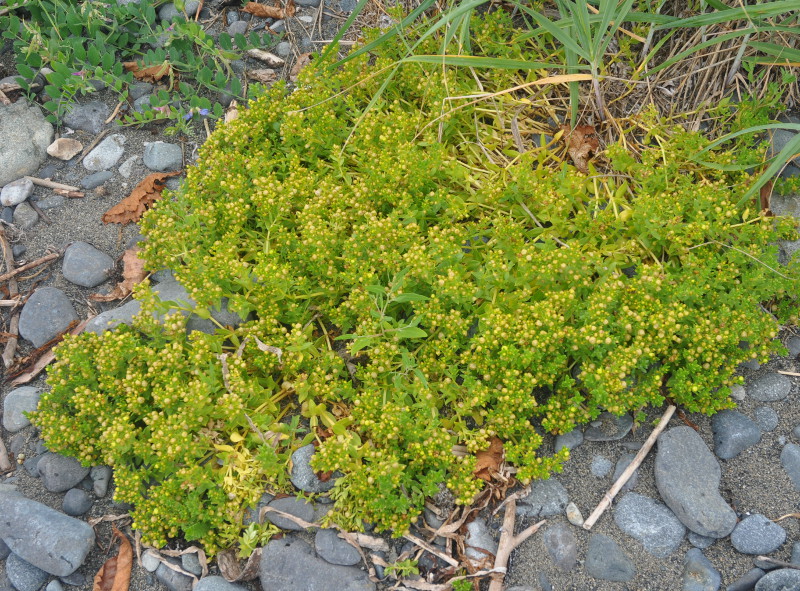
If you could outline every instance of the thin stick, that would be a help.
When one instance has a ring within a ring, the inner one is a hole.
[[[516,548],[534,533],[539,530],[546,521],[545,519],[531,526],[515,537],[514,530],[516,515],[516,499],[511,499],[506,505],[503,523],[501,533],[490,583],[487,591],[502,591],[505,574],[507,573],[507,567],[512,551]]]
[[[791,372],[779,370],[775,372],[784,375],[796,377],[800,377],[800,373],[795,372]]]
[[[8,340],[2,354],[3,363],[6,369],[13,365],[18,341],[19,310],[11,310],[11,316],[9,326],[9,332],[12,336]],[[2,249],[7,268],[9,272],[13,272],[14,262],[13,252],[5,234],[5,230],[0,227],[0,246]],[[16,279],[12,277],[9,281],[8,286],[9,295],[13,298],[19,296],[18,284]]]
[[[404,535],[403,537],[420,547],[443,560],[452,566],[459,567],[460,565],[459,561],[438,550],[426,542],[409,533]]]
[[[757,556],[757,560],[769,563],[782,568],[789,568],[796,569],[800,570],[800,565],[788,562],[783,561],[766,556]]]
[[[42,179],[29,176],[24,177],[29,180],[34,184],[40,186],[53,189],[59,189],[67,191],[79,191],[78,187],[67,185],[55,182],[48,179]]]
[[[111,122],[117,115],[119,112],[121,107],[124,103],[124,101],[120,101],[116,106],[110,116],[106,119],[104,123],[107,124]]]
[[[78,165],[88,154],[100,141],[103,138],[112,130],[107,129],[98,134],[97,136],[83,151],[80,156],[76,162]],[[79,190],[76,188],[72,188],[72,190]]]
[[[60,253],[51,253],[24,265],[23,265],[4,274],[0,275],[0,282],[8,280],[13,278],[25,271],[60,257]]]
[[[29,200],[29,204],[44,222],[48,225],[52,224],[52,221],[50,219],[38,205],[36,202]]]
[[[670,405],[663,414],[659,423],[650,435],[634,458],[626,469],[603,498],[591,515],[587,518],[582,527],[586,530],[590,529],[612,502],[616,495],[626,483],[635,470],[639,467],[644,458],[652,447],[660,433],[663,431],[676,409],[675,405]]]

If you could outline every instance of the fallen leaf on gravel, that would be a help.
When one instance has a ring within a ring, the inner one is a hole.
[[[115,537],[120,538],[120,548],[117,556],[108,559],[100,569],[94,579],[93,591],[127,591],[129,588],[132,563],[132,549],[127,537],[114,526],[112,530]]]
[[[132,291],[134,286],[143,281],[147,274],[144,269],[144,261],[137,256],[140,251],[139,247],[135,247],[125,251],[122,258],[123,262],[123,281],[117,284],[110,294],[93,294],[89,296],[90,300],[95,301],[106,302],[124,298],[128,296]]]
[[[245,53],[250,57],[265,62],[268,66],[277,67],[281,66],[286,63],[284,59],[276,55],[266,51],[258,49],[250,49]]]
[[[238,102],[235,100],[233,100],[224,115],[224,123],[228,123],[238,118]]]
[[[146,209],[160,197],[165,185],[165,179],[180,174],[180,171],[166,173],[154,173],[147,176],[134,188],[130,195],[104,213],[102,219],[103,223],[116,223],[125,224],[138,221]]]
[[[160,81],[165,76],[172,78],[174,74],[171,64],[165,61],[164,63],[158,65],[146,67],[142,67],[136,62],[124,62],[123,65],[126,71],[130,71],[137,80],[153,83]]]
[[[286,15],[284,8],[263,5],[255,2],[248,2],[241,10],[260,18],[265,18],[284,19]]]
[[[300,72],[304,67],[310,63],[311,59],[311,53],[304,53],[299,55],[291,71],[290,76],[290,81],[295,82]]]
[[[563,125],[562,128],[565,132],[564,139],[567,144],[569,154],[579,172],[588,173],[588,160],[599,148],[599,141],[594,127],[590,125],[577,126],[574,130],[570,130],[570,125]]]
[[[278,77],[274,69],[257,69],[255,70],[248,70],[247,73],[248,78],[264,84],[268,84],[276,81]]]
[[[493,475],[499,472],[504,456],[503,442],[498,438],[493,436],[488,450],[477,452],[476,457],[476,466],[473,472],[475,476],[488,482],[493,479]]]

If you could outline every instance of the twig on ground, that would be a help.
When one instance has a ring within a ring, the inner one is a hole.
[[[525,541],[529,537],[535,533],[547,520],[543,520],[529,527],[518,535],[514,536],[514,530],[516,515],[516,500],[512,499],[506,505],[503,523],[492,575],[488,591],[502,591],[505,575],[507,571],[508,562],[512,551]]]
[[[29,203],[34,210],[39,216],[47,225],[51,225],[53,223],[50,219],[39,206],[35,201],[29,200]]]
[[[800,373],[778,370],[777,369],[776,373],[789,376],[796,377],[800,377]]]
[[[55,356],[53,350],[53,346],[62,340],[67,331],[64,331],[57,337],[48,342],[45,346],[39,348],[39,350],[43,350],[39,357],[35,360],[28,370],[14,376],[10,386],[14,387],[29,382],[37,376],[50,363],[54,360]],[[68,329],[70,334],[75,335],[80,333],[94,316],[90,316],[89,318]],[[30,359],[24,363],[29,363],[33,359],[33,354]]]
[[[404,535],[403,537],[446,562],[452,566],[457,567],[460,565],[459,561],[440,551],[423,540],[409,533]]]
[[[670,405],[663,414],[659,423],[650,435],[634,458],[624,472],[623,472],[592,513],[584,522],[583,527],[585,530],[589,530],[613,501],[613,499],[625,484],[633,473],[639,466],[647,454],[654,444],[658,436],[666,426],[676,409],[675,405]]]
[[[74,191],[59,189],[54,189],[55,193],[65,196],[69,198],[81,198],[85,196],[85,193],[80,191]]]
[[[0,282],[12,279],[25,271],[58,258],[61,256],[60,253],[52,252],[15,269],[10,269],[7,273],[0,275]],[[7,263],[9,260],[8,255],[6,257]],[[13,257],[11,260],[13,265]],[[15,293],[10,295],[16,295]]]
[[[110,115],[105,121],[104,123],[107,124],[114,120],[115,116],[116,117],[125,101],[119,101],[112,113]]]
[[[52,181],[48,179],[42,179],[35,177],[29,176],[24,177],[29,180],[34,184],[40,186],[53,189],[58,189],[68,191],[79,191],[78,187],[63,184]]]
[[[766,556],[757,556],[756,560],[769,563],[782,568],[788,568],[800,570],[800,565],[788,562],[783,561]]]
[[[19,310],[13,309],[11,313],[8,331],[11,335],[7,342],[2,355],[3,364],[6,369],[13,365],[18,341]],[[0,227],[0,244],[9,274],[13,272],[14,262],[13,252],[6,236],[4,228]],[[8,288],[9,295],[12,299],[19,296],[18,283],[12,274],[9,281]]]
[[[12,465],[9,459],[8,452],[2,439],[0,437],[0,473],[8,472],[12,470]]]

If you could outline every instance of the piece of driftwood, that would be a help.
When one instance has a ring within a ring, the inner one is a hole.
[[[55,253],[50,253],[17,268],[9,270],[7,273],[0,275],[0,282],[12,279],[25,271],[58,258],[60,257],[60,253],[54,252]]]
[[[78,187],[73,186],[55,182],[48,179],[43,179],[35,177],[29,176],[24,177],[29,180],[34,184],[40,186],[53,189],[59,189],[67,191],[79,191]]]
[[[19,310],[15,309],[11,311],[8,331],[11,336],[7,340],[2,356],[3,363],[5,368],[13,366],[18,340]],[[9,273],[13,271],[14,263],[13,253],[5,233],[4,229],[0,226],[0,244],[6,264]],[[9,296],[13,299],[19,297],[18,284],[13,275],[9,280],[8,287]]]
[[[0,473],[8,472],[12,470],[12,465],[9,459],[8,452],[2,439],[0,437]]]
[[[514,529],[516,517],[516,500],[514,498],[506,504],[504,518],[498,548],[496,553],[494,566],[488,591],[502,591],[504,579],[507,572],[508,563],[511,553],[515,549],[528,538],[539,530],[546,520],[539,521],[518,534],[514,535]]]
[[[676,409],[675,405],[670,405],[663,414],[660,421],[629,465],[605,495],[601,501],[592,513],[585,521],[582,527],[586,530],[590,529],[612,502],[617,493],[618,493],[641,463],[654,444],[658,436],[666,426]]]

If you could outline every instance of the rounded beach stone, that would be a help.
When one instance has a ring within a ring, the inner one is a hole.
[[[787,397],[791,389],[791,382],[789,378],[783,375],[775,373],[769,373],[759,378],[750,384],[746,389],[749,396],[758,401],[763,402],[773,402],[781,400]]]
[[[27,178],[21,178],[5,185],[0,191],[0,202],[3,206],[10,207],[16,206],[24,201],[30,196],[33,191],[34,186],[32,181]]]
[[[6,561],[6,572],[11,583],[17,591],[38,591],[48,579],[48,573],[37,567],[32,565],[16,555],[12,553]]]
[[[0,187],[28,175],[33,175],[47,158],[47,148],[53,141],[53,126],[44,117],[40,108],[36,105],[29,105],[24,99],[7,106],[0,103],[0,164]]]
[[[62,274],[70,282],[83,287],[95,287],[108,279],[114,269],[114,260],[109,256],[86,242],[78,241],[71,244],[65,251],[62,266]]]
[[[770,554],[779,548],[786,539],[786,531],[780,526],[760,514],[754,514],[739,522],[731,535],[731,543],[737,551],[745,554],[762,555]]]
[[[750,419],[737,411],[725,409],[715,414],[712,419],[712,428],[714,436],[714,451],[719,458],[727,460],[733,458],[746,449],[758,443],[762,437],[759,427]]]
[[[79,319],[69,299],[61,290],[51,287],[41,287],[36,290],[23,307],[20,315],[19,326],[19,332],[21,336],[32,343],[36,347],[40,347],[57,336],[68,327],[74,321]]]
[[[319,529],[315,537],[315,547],[318,555],[330,563],[345,566],[351,566],[359,563],[361,559],[360,555],[357,549],[344,540],[338,537],[338,530],[332,529]]]
[[[93,501],[89,494],[82,489],[72,488],[64,496],[62,508],[67,515],[78,516],[85,514],[92,507]]]
[[[39,388],[28,386],[24,386],[15,389],[8,393],[3,402],[3,427],[10,432],[14,433],[31,424],[29,420],[23,413],[36,411],[41,393]]]
[[[633,563],[612,538],[601,534],[592,534],[589,539],[588,548],[586,556],[586,569],[589,575],[598,579],[619,582],[630,581],[635,576],[636,570]]]
[[[78,485],[89,473],[89,468],[82,466],[77,459],[64,456],[51,452],[47,452],[42,458],[37,465],[43,484],[48,491],[55,492],[64,492]]]

